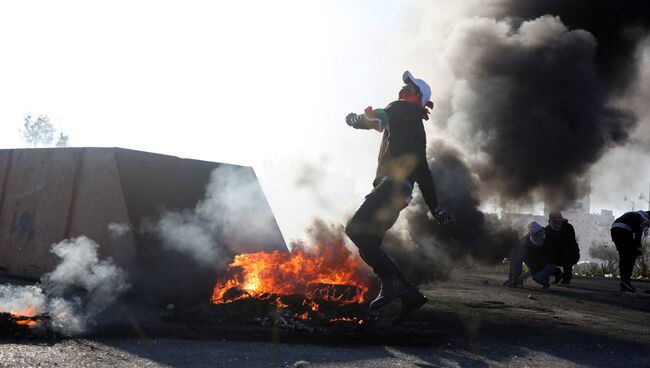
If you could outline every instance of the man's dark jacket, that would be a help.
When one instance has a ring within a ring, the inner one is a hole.
[[[397,183],[409,183],[406,192],[410,190],[416,181],[426,203],[432,212],[438,206],[434,183],[428,165],[426,157],[426,136],[422,120],[422,107],[407,101],[399,100],[391,103],[384,109],[389,118],[388,127],[384,131],[378,159],[378,166],[373,186],[377,185],[388,177]],[[358,129],[369,129],[361,124],[352,126]]]
[[[574,264],[578,262],[580,255],[580,250],[576,239],[574,227],[565,219],[560,229],[556,231],[549,225],[545,227],[546,235],[546,243],[548,243],[552,256],[553,263],[557,265]]]
[[[637,247],[640,247],[643,232],[641,224],[644,220],[639,211],[634,211],[632,212],[627,212],[615,220],[613,224],[619,223],[627,225],[631,230],[633,234],[633,238]],[[644,211],[647,213],[650,215],[650,211]]]

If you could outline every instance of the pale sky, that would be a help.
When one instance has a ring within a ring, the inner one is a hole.
[[[69,135],[72,146],[122,147],[197,159],[254,166],[287,239],[297,237],[313,215],[336,219],[359,203],[342,203],[340,210],[313,208],[312,192],[298,193],[292,185],[300,174],[283,166],[302,169],[305,164],[322,165],[350,189],[336,189],[358,194],[370,188],[380,135],[354,134],[342,119],[349,111],[359,111],[369,104],[384,104],[392,100],[401,84],[401,70],[390,78],[385,77],[385,39],[402,15],[398,1],[283,1],[224,2],[206,1],[25,1],[0,3],[0,122],[0,148],[25,147],[19,134],[25,115],[47,115],[55,127]],[[286,204],[287,197],[294,197],[298,203]],[[360,157],[348,157],[351,151]],[[294,213],[298,220],[289,220]]]
[[[455,10],[435,6],[441,2],[376,0],[268,1],[26,1],[0,2],[0,148],[25,147],[18,133],[25,115],[47,115],[56,128],[69,134],[72,146],[122,147],[198,159],[254,166],[286,239],[297,237],[313,215],[342,222],[371,186],[380,135],[352,130],[343,122],[346,114],[369,105],[382,106],[394,99],[401,84],[401,74],[406,68],[431,84],[435,102],[437,87],[449,83],[436,58],[436,49],[422,47],[416,42],[438,42],[445,34],[430,31],[447,26],[444,15]],[[330,175],[317,189],[295,189],[296,178],[311,170]],[[432,17],[416,15],[420,8],[436,11]],[[429,19],[434,23],[434,28],[422,28]]]

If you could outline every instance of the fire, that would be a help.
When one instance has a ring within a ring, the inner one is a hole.
[[[32,306],[28,306],[18,311],[13,310],[8,313],[10,313],[14,315],[25,317],[33,317],[37,315],[38,313],[37,308]]]
[[[330,322],[343,322],[356,323],[360,325],[362,325],[364,324],[364,320],[356,317],[351,317],[353,318],[347,317],[343,317],[339,318],[336,318],[330,319]]]
[[[301,306],[311,312],[318,312],[320,302],[331,302],[341,305],[364,302],[369,283],[368,272],[363,262],[358,255],[351,252],[345,245],[344,236],[341,228],[332,226],[325,236],[320,236],[323,240],[310,247],[301,242],[292,244],[292,251],[288,253],[276,251],[241,254],[237,255],[229,266],[227,276],[217,281],[210,301],[215,304],[224,304],[243,299],[250,298],[264,299],[274,295],[276,306],[287,307],[280,299],[284,296],[305,296]],[[308,313],[296,314],[302,319],[308,319]]]
[[[13,317],[18,319],[14,322],[19,325],[30,326],[34,326],[39,322],[33,319],[30,319],[30,317],[35,317],[38,315],[38,311],[36,307],[31,306],[27,306],[20,310],[12,310],[6,311],[2,308],[0,308],[0,313],[9,313]]]

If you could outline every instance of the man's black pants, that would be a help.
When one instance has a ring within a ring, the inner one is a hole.
[[[634,239],[633,232],[626,229],[613,227],[611,230],[611,236],[619,254],[619,267],[620,277],[622,281],[630,281],[637,257],[641,254],[640,245],[640,238],[638,241]]]
[[[396,277],[408,285],[409,284],[402,272],[394,262],[381,247],[382,241],[386,232],[396,221],[401,210],[406,207],[407,203],[405,199],[410,193],[410,188],[395,183],[391,180],[383,180],[368,194],[360,207],[348,222],[345,229],[346,233],[357,247],[362,258],[374,271],[382,281]]]
[[[565,250],[557,256],[557,266],[561,266],[563,270],[556,269],[561,272],[556,272],[556,277],[561,276],[562,280],[566,282],[571,281],[573,274],[573,267],[578,263],[581,253],[569,250]]]

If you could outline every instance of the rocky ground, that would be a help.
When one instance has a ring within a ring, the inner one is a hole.
[[[239,366],[250,367],[285,366],[336,367],[595,367],[650,367],[650,295],[642,292],[650,288],[650,282],[636,282],[639,292],[633,294],[619,293],[617,280],[597,278],[576,278],[571,285],[543,290],[530,280],[523,288],[503,288],[503,273],[492,270],[456,271],[448,281],[428,285],[423,288],[430,302],[399,327],[378,329],[370,327],[339,335],[332,333],[323,334],[264,327],[257,324],[232,322],[200,326],[187,324],[174,318],[149,315],[149,319],[104,329],[82,338],[53,338],[48,339],[18,338],[0,340],[0,367],[46,366],[220,367]]]

